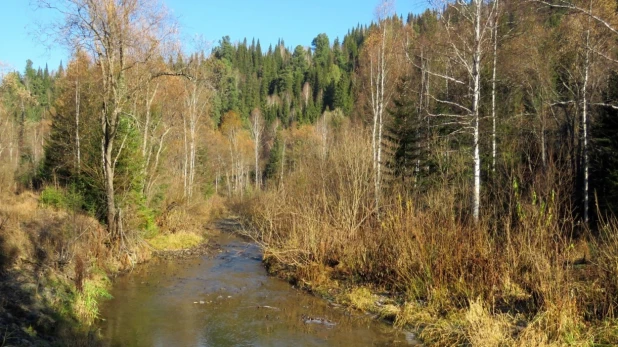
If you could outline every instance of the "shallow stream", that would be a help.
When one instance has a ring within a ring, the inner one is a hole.
[[[286,282],[268,276],[261,263],[260,249],[254,244],[245,241],[230,233],[224,232],[212,238],[221,248],[213,254],[186,260],[155,260],[116,280],[112,291],[113,299],[103,304],[101,330],[108,346],[386,346],[415,344],[412,334],[398,331],[384,323],[358,313],[350,313],[343,309],[334,307],[324,300],[295,289]]]

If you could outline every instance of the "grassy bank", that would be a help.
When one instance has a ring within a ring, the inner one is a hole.
[[[97,220],[81,212],[74,212],[63,203],[68,192],[46,189],[41,195],[26,191],[18,195],[4,194],[0,198],[0,346],[56,345],[61,346],[95,346],[100,343],[94,323],[99,316],[98,308],[101,301],[109,298],[112,277],[150,259],[155,251],[175,250],[192,247],[207,241],[203,226],[214,216],[222,211],[221,200],[205,201],[188,206],[177,207],[160,214],[157,230],[141,231],[137,230],[127,231],[121,242],[111,242],[105,229]]]
[[[276,214],[265,214],[262,207],[286,197],[270,193],[258,198],[247,212],[265,247],[265,261],[271,272],[331,300],[391,320],[396,326],[418,330],[423,341],[431,345],[510,346],[618,345],[618,321],[614,320],[614,309],[617,302],[618,250],[618,228],[610,222],[599,238],[568,237],[558,228],[544,218],[532,226],[520,226],[510,231],[510,236],[494,234],[487,226],[465,226],[446,215],[418,211],[397,203],[382,217],[382,221],[351,234],[299,212],[309,210],[306,203],[295,204],[294,199],[285,200]]]
[[[366,141],[356,135],[342,134],[337,147],[326,157],[308,155],[277,189],[271,189],[237,207],[265,249],[265,261],[273,273],[341,303],[391,320],[395,325],[417,330],[422,340],[430,345],[512,346],[618,345],[618,322],[614,319],[618,302],[618,224],[612,219],[599,222],[599,230],[593,233],[581,228],[565,211],[569,208],[569,195],[561,189],[564,178],[559,171],[549,170],[527,181],[532,183],[522,188],[523,177],[514,175],[509,183],[498,185],[492,192],[502,204],[487,206],[477,224],[467,218],[467,182],[450,180],[462,176],[443,174],[444,181],[434,181],[432,189],[417,195],[393,193],[383,195],[383,207],[378,214],[373,207],[370,153]],[[397,188],[392,192],[406,192]]]

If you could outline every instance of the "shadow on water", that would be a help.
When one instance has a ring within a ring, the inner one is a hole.
[[[409,337],[387,325],[360,314],[351,314],[343,310],[332,307],[325,301],[295,289],[285,282],[268,276],[261,263],[261,254],[258,247],[229,233],[222,233],[213,239],[221,246],[216,254],[188,260],[158,261],[142,267],[132,274],[118,280],[112,292],[114,298],[102,307],[102,314],[105,320],[101,325],[103,335],[109,346],[288,346],[292,345],[309,346],[379,346],[410,345]]]

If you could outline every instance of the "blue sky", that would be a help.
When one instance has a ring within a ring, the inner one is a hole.
[[[222,36],[229,35],[234,43],[246,37],[250,43],[252,38],[260,39],[263,50],[267,50],[270,43],[275,44],[280,37],[288,48],[298,45],[309,46],[313,38],[320,33],[326,33],[332,41],[337,37],[343,38],[347,31],[359,23],[368,25],[374,18],[374,9],[379,0],[163,0],[166,5],[180,21],[182,38],[189,42],[197,35],[216,44]],[[50,70],[56,70],[61,60],[65,62],[70,53],[59,47],[47,48],[34,38],[33,32],[37,21],[46,21],[52,12],[40,10],[34,11],[27,0],[2,0],[0,15],[0,62],[23,72],[26,59],[32,59],[35,67],[49,65]],[[419,13],[427,7],[426,0],[396,0],[396,11],[405,16],[408,12]]]

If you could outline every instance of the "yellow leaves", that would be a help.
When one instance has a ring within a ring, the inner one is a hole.
[[[222,116],[221,131],[225,136],[230,137],[235,136],[237,132],[241,130],[242,126],[242,121],[238,113],[234,111],[229,111]]]
[[[250,163],[253,155],[254,146],[254,142],[251,137],[249,131],[244,126],[244,124],[238,113],[234,111],[229,111],[222,116],[222,121],[219,134],[215,134],[214,141],[221,145],[219,148],[222,152],[225,148],[229,148],[227,155],[230,155],[226,161],[230,161],[230,165],[238,165],[238,163]],[[236,162],[236,164],[232,164],[232,162]]]
[[[9,90],[18,97],[21,101],[28,102],[33,100],[31,94],[23,85],[20,80],[19,74],[16,72],[10,72],[3,78],[2,88]]]

